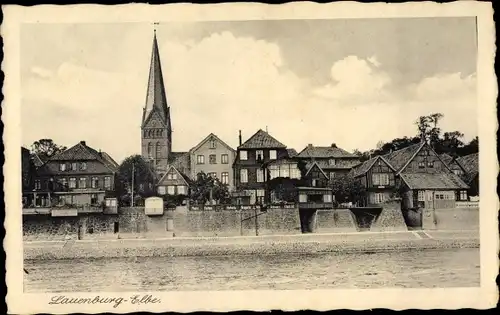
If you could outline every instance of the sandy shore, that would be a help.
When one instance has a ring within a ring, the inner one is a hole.
[[[63,241],[46,241],[24,242],[24,258],[34,260],[43,259],[113,258],[126,257],[175,256],[239,255],[296,253],[309,254],[327,252],[368,252],[402,250],[414,250],[460,248],[479,248],[479,231],[419,231],[417,232],[372,232],[350,233],[286,235],[261,236],[197,238],[175,238],[100,240]]]

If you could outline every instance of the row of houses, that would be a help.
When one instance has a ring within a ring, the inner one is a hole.
[[[385,155],[376,156],[362,163],[359,157],[333,144],[329,146],[314,146],[310,143],[300,153],[288,147],[263,130],[259,130],[243,142],[240,130],[239,145],[235,150],[214,134],[209,135],[189,151],[178,155],[168,166],[165,172],[159,173],[154,184],[157,195],[189,195],[190,187],[200,172],[216,177],[229,188],[235,204],[260,204],[280,202],[279,194],[269,188],[268,183],[277,178],[303,181],[308,187],[329,188],[333,181],[350,177],[360,184],[366,191],[360,199],[361,206],[375,206],[397,195],[402,199],[404,208],[429,207],[454,207],[456,201],[466,201],[472,196],[479,196],[478,153],[456,158],[445,155],[438,155],[428,143],[422,142]],[[82,141],[72,147],[45,160],[22,147],[23,206],[28,207],[42,207],[75,205],[81,207],[101,207],[110,198],[115,197],[116,177],[119,165],[109,154],[92,148]]]

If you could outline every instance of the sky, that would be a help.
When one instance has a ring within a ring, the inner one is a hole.
[[[415,121],[419,116],[439,112],[445,114],[439,125],[445,131],[458,130],[465,134],[464,140],[468,141],[477,135],[476,66],[476,26],[474,17],[440,17],[434,18],[361,19],[242,21],[171,23],[160,22],[156,27],[165,86],[173,124],[173,151],[186,151],[195,146],[211,132],[234,148],[238,146],[238,130],[242,130],[243,142],[259,129],[267,130],[274,137],[289,147],[300,151],[308,144],[327,146],[333,143],[349,151],[374,149],[379,141],[389,141],[397,137],[416,135]],[[83,139],[91,147],[108,152],[118,163],[131,154],[140,154],[140,123],[145,102],[153,34],[153,23],[61,24],[37,24],[23,24],[21,31],[21,112],[23,145],[29,148],[34,141],[44,138],[51,138],[58,144],[70,147]]]

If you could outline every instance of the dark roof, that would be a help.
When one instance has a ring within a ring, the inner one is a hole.
[[[394,169],[392,165],[382,156],[377,156],[375,157],[370,159],[364,162],[358,166],[353,168],[351,173],[350,171],[351,176],[357,177],[362,175],[369,171],[370,169],[379,159],[385,162],[389,167]]]
[[[359,160],[341,159],[335,161],[335,165],[330,165],[328,160],[311,160],[307,162],[306,167],[310,167],[315,161],[321,169],[350,169],[354,167],[360,163]]]
[[[297,151],[296,150],[292,148],[288,148],[287,151],[289,157],[292,158],[298,155]]]
[[[314,161],[312,162],[307,164],[306,167],[307,170],[305,175],[307,176],[314,167],[318,168],[318,169],[323,175],[327,180],[328,178],[328,177],[321,167],[320,167],[316,161]]]
[[[476,153],[468,155],[457,158],[457,162],[462,166],[465,171],[465,180],[470,183],[478,174],[479,172],[479,154],[477,153]]]
[[[439,154],[439,158],[447,165],[450,165],[452,163],[453,159],[454,158],[449,155],[445,153],[444,153],[440,155]]]
[[[286,146],[271,136],[266,132],[261,129],[259,129],[255,134],[248,139],[248,140],[238,147],[238,149],[251,149],[272,148],[270,149],[279,148],[286,148]]]
[[[403,173],[399,175],[410,189],[469,189],[468,185],[461,179],[456,175],[452,173]]]
[[[298,155],[298,157],[303,158],[360,158],[355,155],[333,145],[331,146],[325,147],[309,145],[301,151]]]
[[[191,179],[185,174],[181,171],[177,169],[174,165],[170,165],[167,169],[167,170],[163,175],[158,181],[158,183],[162,183],[167,175],[170,171],[171,170],[173,170],[181,176],[183,181],[188,185],[191,183]]]
[[[116,171],[119,165],[107,154],[96,150],[86,145],[84,141],[79,142],[79,143],[68,149],[49,158],[50,161],[69,161],[96,160],[102,163],[113,171]]]
[[[425,142],[421,142],[423,143],[414,144],[402,149],[393,152],[382,156],[394,167],[394,169],[399,173],[402,169],[412,158],[420,149],[421,147],[425,145]]]

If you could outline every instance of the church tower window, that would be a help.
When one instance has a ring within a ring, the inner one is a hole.
[[[150,141],[150,143],[148,143],[148,157],[150,158],[152,157],[153,149],[153,145]]]
[[[161,146],[159,142],[157,142],[156,145],[156,158],[160,158],[161,154]]]

